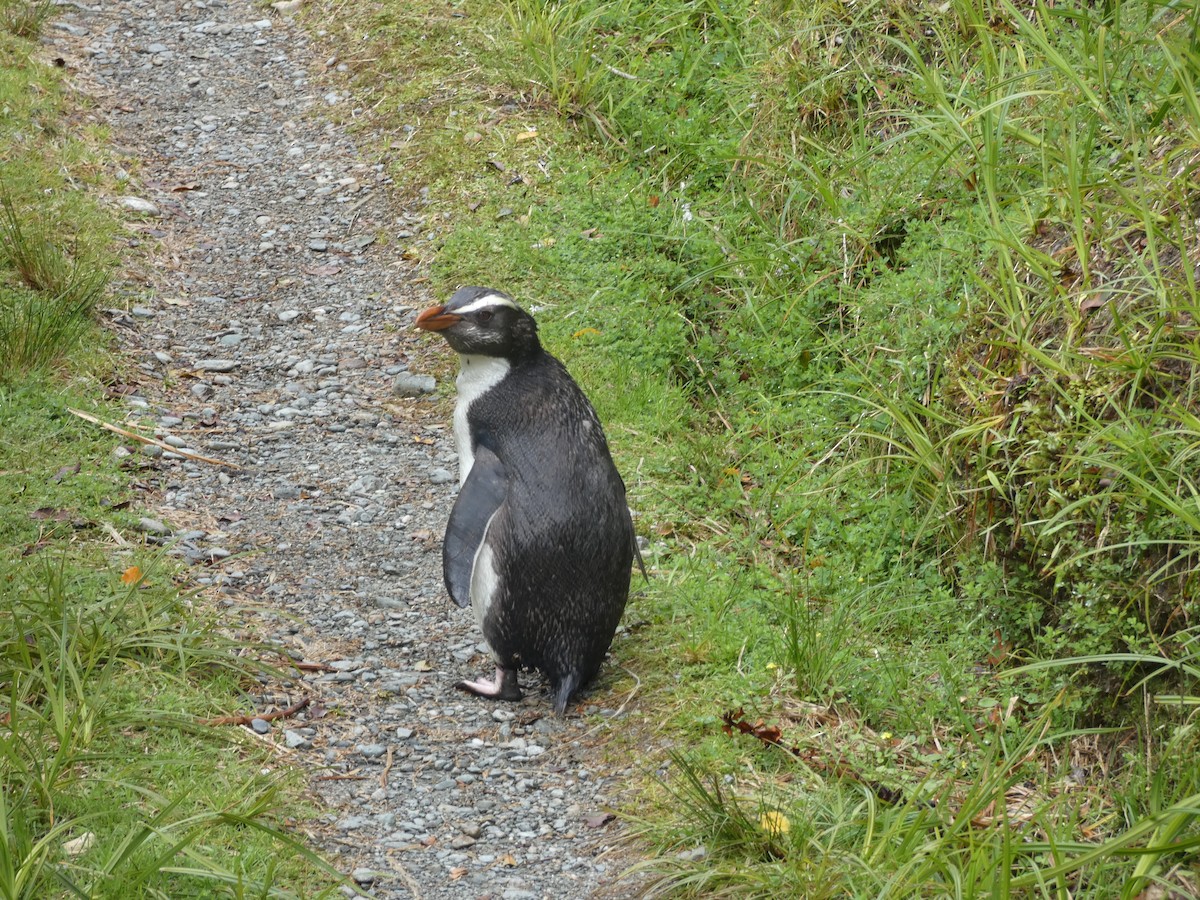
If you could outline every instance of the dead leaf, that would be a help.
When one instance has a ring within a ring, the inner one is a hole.
[[[65,521],[70,519],[71,515],[70,511],[45,507],[41,507],[29,513],[29,517],[34,520],[42,520]]]
[[[588,228],[581,232],[581,237],[588,239],[598,239],[602,237],[602,234],[598,228]]]
[[[510,853],[507,853],[497,858],[497,864],[508,867],[517,867],[517,862],[514,856]]]
[[[341,272],[341,267],[335,263],[310,266],[302,266],[301,271],[305,274],[313,276],[330,276],[335,275]]]
[[[135,565],[127,568],[121,575],[121,581],[128,585],[137,583],[143,578],[143,574],[139,567]]]
[[[171,188],[171,192],[184,192],[198,189],[201,185],[197,182],[189,182],[177,185]]]
[[[62,466],[51,479],[56,483],[60,483],[66,476],[78,474],[81,468],[81,464],[77,461],[73,466]]]
[[[608,812],[599,812],[584,817],[584,824],[590,828],[600,828],[615,819],[615,814]]]
[[[538,136],[538,132],[536,128],[516,134],[515,140],[518,142],[528,141],[529,140],[534,139]]]
[[[428,661],[420,660],[414,664],[413,669],[418,672],[429,672],[433,670],[432,666]]]
[[[455,867],[450,870],[449,873],[450,880],[454,881],[458,880],[468,873],[468,869],[464,867]]]
[[[594,328],[586,327],[573,333],[572,337],[577,339],[586,335],[594,335],[598,336],[602,333]]]
[[[496,160],[488,160],[488,165],[495,169],[496,171],[501,172],[505,172],[506,168],[503,163]]]

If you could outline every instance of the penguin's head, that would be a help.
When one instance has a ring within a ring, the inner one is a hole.
[[[508,295],[493,289],[478,287],[465,287],[458,290],[445,305],[432,307],[421,312],[415,320],[416,327],[429,331],[440,332],[452,349],[463,355],[478,355],[516,359],[537,351],[540,347],[536,324],[532,316],[517,305]]]

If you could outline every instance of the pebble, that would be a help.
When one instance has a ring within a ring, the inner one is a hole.
[[[150,374],[132,411],[154,423],[171,452],[148,444],[134,458],[154,488],[135,520],[143,538],[192,564],[181,575],[216,598],[230,633],[247,633],[294,659],[318,664],[264,685],[258,708],[280,708],[308,695],[313,703],[284,720],[251,723],[306,773],[325,820],[299,829],[378,900],[408,900],[414,893],[394,872],[397,858],[422,896],[457,899],[628,895],[615,880],[618,823],[592,830],[579,825],[587,811],[612,807],[622,782],[587,739],[587,718],[553,719],[544,679],[523,673],[526,700],[496,705],[454,690],[455,682],[490,673],[491,664],[471,614],[448,601],[442,579],[441,540],[457,484],[451,401],[436,399],[438,367],[448,364],[445,348],[412,331],[412,312],[446,300],[428,293],[426,271],[401,256],[405,246],[441,238],[421,196],[404,205],[387,165],[360,153],[342,126],[324,119],[330,110],[347,119],[359,105],[339,76],[322,74],[316,41],[286,17],[267,19],[255,0],[116,0],[112,3],[55,6],[55,19],[86,32],[86,50],[72,28],[48,28],[43,39],[98,89],[93,110],[122,149],[119,204],[178,256],[178,264],[145,267],[145,303],[132,309],[133,349]],[[594,691],[597,708],[613,706],[607,674]],[[179,449],[235,463],[233,468],[184,458]],[[164,365],[183,370],[165,379]]]
[[[238,367],[238,361],[231,359],[202,359],[195,362],[195,367],[198,371],[215,372],[228,372],[233,370]]]
[[[163,535],[167,535],[171,533],[171,528],[160,520],[148,517],[141,517],[138,522],[138,530],[148,534]],[[160,448],[154,447],[159,451],[160,455],[162,452]]]
[[[393,390],[396,395],[407,398],[412,398],[433,392],[436,386],[436,382],[433,376],[415,374],[408,372],[399,372],[393,382]]]
[[[160,209],[156,204],[146,199],[134,196],[123,196],[117,201],[124,207],[132,211],[156,217],[160,215]]]

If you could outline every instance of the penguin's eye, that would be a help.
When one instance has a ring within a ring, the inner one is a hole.
[[[477,317],[480,322],[485,324],[493,318],[494,312],[490,310],[484,310],[479,313]]]

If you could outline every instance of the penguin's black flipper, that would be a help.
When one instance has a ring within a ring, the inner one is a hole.
[[[452,509],[443,544],[443,567],[445,584],[452,599],[462,608],[471,605],[470,591],[472,572],[477,551],[486,534],[487,526],[493,515],[503,502],[507,492],[507,478],[505,468],[497,456],[485,447],[479,446],[476,450],[473,465]]]

